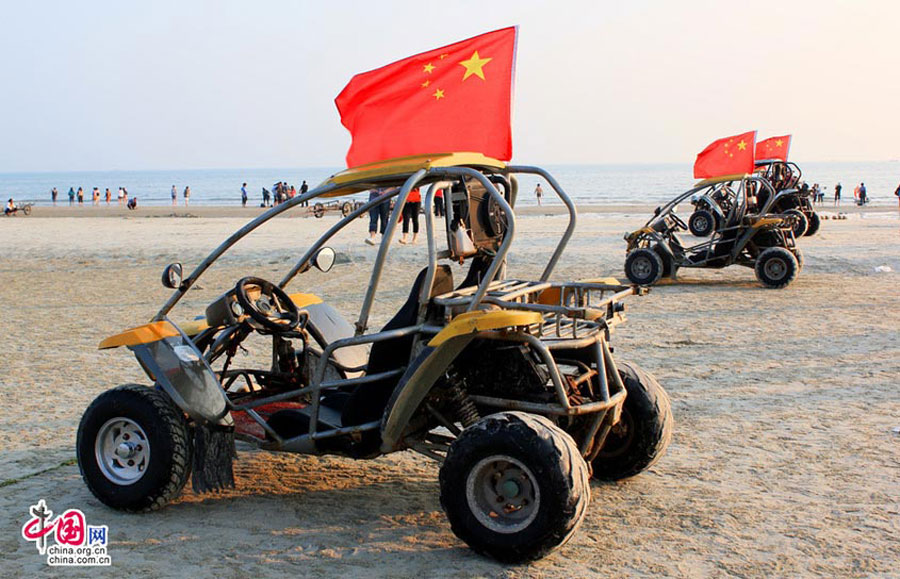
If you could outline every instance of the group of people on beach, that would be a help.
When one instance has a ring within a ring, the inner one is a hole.
[[[137,206],[137,197],[135,196],[130,199],[126,187],[119,186],[117,193],[117,203],[121,206],[126,206],[130,209],[135,209]],[[101,200],[105,200],[106,205],[111,205],[112,195],[109,188],[105,188],[105,193],[101,194],[99,187],[93,187],[91,194],[91,201],[94,206],[100,206]],[[68,193],[68,202],[70,206],[77,204],[84,205],[85,194],[84,189],[78,186],[77,192],[74,187],[70,187]],[[50,192],[52,204],[56,207],[58,200],[58,189],[54,186]]]
[[[305,179],[298,189],[294,185],[290,185],[285,181],[280,181],[273,185],[271,191],[264,187],[262,189],[262,194],[263,200],[260,207],[268,207],[278,205],[295,197],[298,193],[302,195],[308,192],[309,187]],[[242,207],[246,207],[248,199],[248,194],[246,188],[248,183],[243,183],[241,190],[241,197]],[[303,201],[300,206],[307,206],[309,202]]]

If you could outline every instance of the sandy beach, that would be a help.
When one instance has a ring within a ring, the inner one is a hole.
[[[0,218],[0,297],[5,307],[0,326],[4,356],[0,368],[0,576],[33,576],[46,572],[46,561],[20,534],[29,506],[44,498],[54,511],[82,508],[90,524],[109,525],[111,569],[78,569],[75,575],[244,577],[249,576],[538,577],[637,576],[648,577],[899,576],[900,568],[900,446],[900,338],[900,223],[896,208],[860,209],[846,205],[847,220],[824,220],[819,234],[799,240],[807,262],[797,281],[785,290],[763,290],[749,268],[682,272],[678,283],[665,283],[628,303],[628,321],[612,337],[618,359],[633,361],[655,375],[671,396],[676,426],[667,455],[647,473],[617,484],[592,483],[592,499],[584,525],[564,548],[531,566],[504,566],[476,555],[452,534],[438,501],[437,464],[409,451],[366,462],[271,453],[239,446],[235,490],[213,495],[185,494],[161,511],[141,516],[106,509],[84,486],[74,461],[75,433],[81,414],[94,397],[117,384],[148,381],[127,350],[97,351],[100,339],[148,320],[169,295],[158,279],[165,264],[180,260],[188,271],[222,240],[259,212],[259,208],[141,207],[133,213],[119,207],[37,207],[30,217]],[[202,278],[174,313],[174,319],[190,319],[245,274],[276,280],[337,217],[330,213],[321,219],[278,218],[257,232]],[[624,232],[641,226],[653,210],[647,206],[581,207],[578,230],[554,275],[555,280],[615,275],[623,280]],[[345,258],[330,273],[306,273],[289,288],[321,294],[351,320],[356,316],[376,249],[363,244],[367,221],[362,220],[332,244]],[[558,207],[523,208],[510,260],[511,276],[538,277],[565,223]],[[378,295],[372,326],[386,322],[401,304],[426,257],[423,244],[397,247]],[[823,215],[837,213],[826,203]]]

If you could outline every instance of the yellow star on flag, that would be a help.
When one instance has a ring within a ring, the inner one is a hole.
[[[448,57],[450,55],[446,53],[439,55],[439,59],[442,60]]]
[[[459,62],[461,66],[465,67],[466,71],[463,78],[463,81],[473,75],[480,77],[483,81],[485,78],[483,68],[486,64],[492,60],[492,58],[480,58],[478,51],[474,51],[470,59]]]
[[[430,63],[429,63],[423,66],[423,68],[424,72],[429,74],[433,71],[435,67]]]
[[[427,88],[430,84],[430,80],[425,80],[421,85],[422,88]]]
[[[781,139],[777,139],[776,141],[776,145],[777,147],[781,147],[783,145],[783,141]]]
[[[739,150],[745,150],[747,145],[745,141],[744,142],[743,140],[739,142],[738,145]]]
[[[441,89],[436,89],[432,96],[437,100],[444,98],[444,91]]]

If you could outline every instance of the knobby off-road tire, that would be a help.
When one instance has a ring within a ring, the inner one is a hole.
[[[756,261],[755,272],[758,279],[766,287],[775,289],[786,287],[796,278],[800,269],[796,258],[792,252],[782,247],[772,247],[761,252]]]
[[[627,392],[620,420],[610,431],[600,452],[592,462],[593,477],[602,480],[620,480],[634,476],[653,466],[664,454],[671,439],[674,422],[668,395],[653,376],[634,364],[619,361],[618,368]]]
[[[714,215],[709,211],[704,209],[700,209],[693,212],[689,219],[688,224],[690,232],[697,237],[707,237],[715,230],[716,222]]]
[[[441,503],[455,534],[477,552],[507,563],[527,562],[541,558],[562,545],[572,536],[584,517],[590,498],[588,468],[571,437],[544,417],[521,412],[505,412],[487,416],[465,430],[452,444],[440,471]]]
[[[661,257],[652,249],[644,248],[640,248],[631,251],[627,255],[624,268],[626,275],[631,282],[640,285],[649,286],[657,282],[662,276],[664,268]]]
[[[808,220],[805,214],[801,211],[797,209],[790,209],[785,212],[785,214],[797,216],[797,220],[793,228],[794,238],[800,238],[805,234],[808,228]]]
[[[811,236],[815,234],[819,229],[821,224],[821,218],[817,212],[812,212],[808,217],[808,225],[806,230],[804,234],[806,236]]]
[[[191,447],[188,427],[183,414],[163,392],[142,385],[128,384],[110,390],[97,397],[84,413],[78,429],[76,448],[79,467],[83,478],[90,491],[103,503],[115,509],[139,512],[157,510],[179,495],[189,477],[191,468]]]
[[[795,258],[797,262],[798,266],[798,272],[803,270],[804,264],[804,257],[803,253],[799,247],[794,247],[791,251]]]
[[[315,203],[313,206],[313,213],[316,218],[322,218],[325,214],[325,206],[321,203]]]

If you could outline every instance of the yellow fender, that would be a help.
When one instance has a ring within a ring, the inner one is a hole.
[[[154,342],[170,337],[178,336],[179,333],[175,326],[169,322],[163,320],[142,325],[109,337],[100,342],[99,349],[105,349],[114,348],[122,346],[131,346]]]
[[[461,314],[456,317],[442,330],[429,341],[428,346],[433,347],[439,346],[450,339],[458,336],[490,330],[494,330],[508,327],[525,326],[542,323],[543,318],[539,312],[504,310],[478,310]]]

